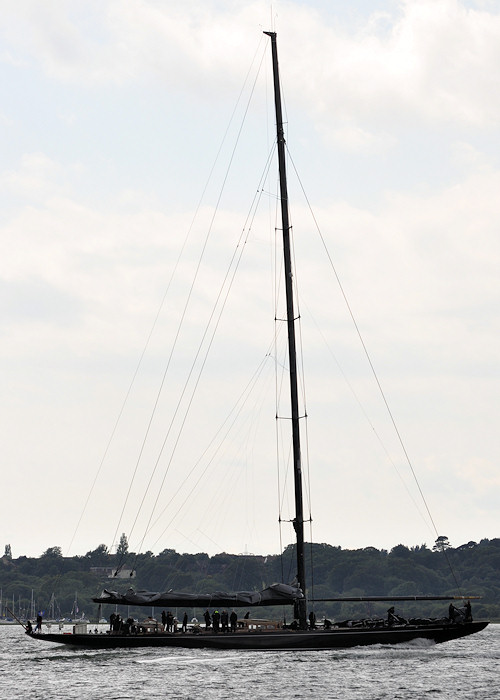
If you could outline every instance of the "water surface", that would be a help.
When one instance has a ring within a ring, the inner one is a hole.
[[[399,700],[427,698],[442,700],[500,699],[500,625],[492,625],[477,635],[439,645],[423,642],[387,647],[362,647],[346,650],[299,652],[268,652],[148,649],[83,651],[33,640],[20,627],[1,625],[0,630],[0,687],[2,699],[99,698],[113,700],[152,698],[208,699],[285,700],[296,698],[355,700]]]

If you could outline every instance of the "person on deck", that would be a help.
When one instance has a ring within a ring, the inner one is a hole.
[[[394,607],[390,607],[387,612],[388,615],[387,620],[388,625],[391,626],[395,624],[405,624],[407,621],[403,618],[395,614],[395,609]]]
[[[173,632],[174,622],[174,617],[170,610],[169,612],[168,610],[166,617],[167,629],[168,632]]]
[[[471,604],[468,600],[464,607],[465,617],[465,622],[471,622],[473,621],[471,609]]]
[[[36,623],[35,632],[41,632],[42,630],[42,615],[41,611],[37,613]]]
[[[229,618],[228,614],[226,610],[222,610],[224,611],[221,614],[221,622],[222,632],[223,634],[227,634],[229,630]]]
[[[30,620],[28,620],[26,626],[26,634],[32,634],[33,632],[33,630],[32,625]]]
[[[215,610],[212,617],[213,629],[214,633],[217,634],[219,630],[220,618],[220,614],[218,610]]]
[[[309,621],[310,629],[314,630],[315,628],[316,630],[316,616],[313,610],[309,614]]]
[[[454,622],[455,620],[456,613],[458,612],[454,605],[451,603],[449,604],[448,613],[448,618],[450,622]]]
[[[183,617],[182,626],[182,633],[186,633],[187,631],[188,617],[186,612],[185,612]]]
[[[230,617],[230,628],[232,633],[236,632],[237,622],[238,618],[236,613],[233,608]]]
[[[210,627],[211,623],[211,617],[208,609],[207,609],[204,614],[204,618],[207,632]]]
[[[125,622],[123,630],[125,634],[134,634],[136,630],[135,629],[135,625],[134,620],[132,617],[128,617]],[[96,632],[97,634],[97,630],[96,628]]]
[[[121,631],[122,627],[122,619],[120,614],[116,614],[113,621],[113,632],[117,634]]]

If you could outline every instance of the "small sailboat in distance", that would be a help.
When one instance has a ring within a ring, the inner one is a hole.
[[[467,605],[463,615],[459,613],[438,619],[401,619],[390,607],[387,619],[376,619],[317,624],[308,613],[308,603],[304,549],[304,524],[299,410],[297,372],[294,301],[292,285],[293,275],[291,249],[286,162],[276,32],[264,32],[270,37],[272,56],[282,232],[288,339],[289,381],[291,416],[295,505],[294,529],[296,537],[296,580],[291,584],[278,583],[258,592],[216,593],[190,593],[169,591],[165,593],[137,592],[132,589],[125,593],[106,590],[93,602],[115,606],[142,606],[148,608],[240,608],[251,609],[269,606],[289,606],[293,611],[294,622],[289,625],[270,621],[250,619],[227,634],[218,633],[214,627],[191,626],[183,634],[157,623],[137,623],[130,618],[123,624],[102,634],[88,634],[79,624],[72,634],[32,634],[33,639],[86,648],[167,647],[254,650],[320,650],[378,644],[395,644],[420,639],[444,642],[473,634],[486,628],[488,621],[473,621]],[[336,598],[328,600],[388,601],[395,602],[395,597]],[[408,596],[396,600],[450,600],[450,596]]]

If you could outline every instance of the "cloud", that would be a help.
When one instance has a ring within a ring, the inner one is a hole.
[[[392,14],[375,12],[360,21],[356,32],[348,31],[340,22],[326,21],[318,11],[292,2],[283,2],[279,14],[280,45],[287,62],[287,87],[289,94],[308,102],[313,113],[325,124],[331,114],[346,128],[352,128],[351,122],[409,120],[419,113],[422,119],[485,126],[497,123],[500,113],[500,92],[498,88],[498,68],[500,64],[500,13],[491,5],[473,9],[458,0],[400,0]],[[268,20],[268,7],[265,2],[233,3],[227,7],[215,2],[162,3],[134,0],[109,0],[103,3],[8,3],[4,10],[4,37],[14,57],[20,56],[20,47],[54,79],[70,83],[123,84],[154,75],[166,84],[189,90],[217,86],[221,92],[241,77],[256,45],[263,23]]]
[[[6,39],[13,52],[4,54],[9,61],[18,60],[21,47],[53,79],[69,83],[104,84],[121,84],[136,80],[150,74],[163,79],[165,83],[178,85],[187,80],[193,85],[193,81],[203,88],[205,75],[221,71],[227,80],[229,66],[232,76],[237,74],[234,69],[248,58],[242,58],[238,49],[244,40],[249,21],[253,26],[265,6],[264,2],[236,3],[230,8],[215,2],[202,3],[192,0],[180,3],[170,1],[159,4],[153,1],[127,0],[88,1],[69,4],[49,2],[42,4],[29,0],[21,5],[11,2],[6,6],[5,27],[9,26],[10,31],[4,30]],[[227,60],[232,48],[231,61]]]
[[[12,196],[28,199],[33,203],[37,201],[45,201],[49,195],[62,192],[61,182],[64,178],[59,178],[59,184],[55,184],[62,172],[61,166],[44,153],[38,152],[22,155],[18,169],[0,173],[0,181],[2,188]]]
[[[341,151],[364,154],[372,156],[383,153],[391,148],[395,142],[395,138],[388,134],[376,133],[371,133],[367,130],[359,126],[353,125],[346,125],[331,129],[331,125],[321,124],[319,128],[321,132],[325,135],[325,141]]]
[[[500,64],[500,13],[467,9],[464,4],[455,0],[423,0],[419,2],[403,2],[399,4],[399,11],[392,16],[390,31],[380,31],[378,25],[370,20],[355,34],[344,34],[332,27],[323,27],[319,33],[318,44],[306,43],[307,64],[314,65],[313,54],[323,57],[320,77],[300,86],[320,114],[331,113],[337,119],[348,121],[355,115],[366,121],[408,122],[418,115],[424,120],[445,123],[460,123],[486,126],[496,124],[500,113],[500,101],[498,90],[498,68]],[[295,73],[299,73],[298,62],[303,56],[303,48],[295,58]],[[299,36],[285,37],[285,42],[299,42]]]
[[[36,465],[34,491],[49,500],[51,485],[65,483],[67,468],[88,476],[97,463],[175,265],[177,271],[144,369],[145,389],[137,389],[138,407],[130,410],[109,466],[122,476],[107,475],[99,489],[97,512],[109,519],[109,493],[124,485],[181,316],[220,189],[212,181],[180,261],[176,263],[198,199],[230,109],[252,57],[264,49],[268,3],[178,3],[129,0],[63,3],[4,2],[4,70],[13,88],[8,108],[9,131],[0,180],[2,193],[0,284],[2,295],[1,352],[7,378],[2,414],[13,491]],[[481,500],[494,472],[498,376],[499,161],[498,156],[498,12],[495,4],[421,0],[391,5],[392,11],[335,17],[314,4],[282,3],[277,14],[284,93],[289,114],[293,157],[308,182],[309,197],[355,315],[414,458],[438,503],[438,491],[459,479],[462,495],[477,469],[486,475],[474,497]],[[368,379],[369,371],[327,260],[305,205],[296,200],[296,184],[290,183],[306,366],[310,415],[316,536],[328,542],[355,500],[362,512],[370,513],[374,494],[389,516],[367,540],[366,522],[339,537],[341,544],[393,546],[394,514],[406,508],[380,480],[380,473],[393,470],[361,428],[337,366],[332,373],[330,348],[379,427],[380,409]],[[268,270],[272,269],[275,198],[269,195],[269,210],[258,214],[210,353],[188,447],[176,456],[180,472],[190,467],[269,346],[273,333]],[[161,422],[163,428],[202,333],[244,221],[251,198],[272,139],[273,118],[260,130],[248,123],[232,168],[190,303]],[[230,487],[247,494],[246,463],[269,470],[268,442],[252,444],[256,424],[249,420],[234,441],[227,438],[213,467],[213,482],[227,486],[227,463],[241,467]],[[462,540],[492,535],[497,514],[494,506],[477,499],[461,511],[476,515],[482,506],[493,514],[482,521],[492,530],[466,536],[472,521],[461,517]],[[43,529],[23,535],[36,554],[57,543],[58,528]],[[87,551],[108,536],[107,523],[95,516],[77,551]],[[216,541],[225,524],[211,532],[210,513],[180,529],[202,530]],[[421,541],[406,518],[398,539],[413,544]],[[256,499],[266,517],[275,520],[270,491]],[[222,545],[243,551],[248,534],[234,527],[233,541]],[[64,498],[57,516],[73,517],[75,501]],[[251,549],[276,551],[275,535]],[[5,522],[19,524],[18,513],[4,511]],[[444,523],[455,518],[450,500]],[[171,546],[184,546],[170,529]],[[273,413],[272,398],[259,417]]]

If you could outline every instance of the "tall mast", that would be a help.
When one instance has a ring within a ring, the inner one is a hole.
[[[304,528],[302,482],[297,373],[295,326],[293,295],[293,282],[290,245],[290,232],[286,167],[285,154],[285,142],[283,125],[276,37],[276,32],[263,32],[271,38],[277,138],[283,245],[287,316],[290,384],[293,450],[294,481],[295,493],[295,517],[293,523],[296,535],[297,575],[298,583],[305,597],[306,592],[304,553]],[[299,606],[299,626],[303,629],[307,628],[305,598]]]

